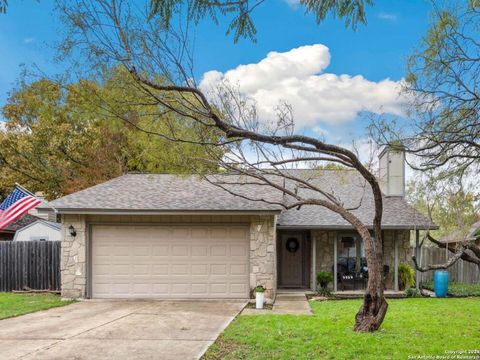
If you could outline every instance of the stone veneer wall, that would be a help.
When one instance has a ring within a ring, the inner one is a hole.
[[[398,246],[398,262],[410,262],[411,255],[410,242],[410,231],[406,230],[384,230],[384,265],[388,265],[390,267],[388,276],[386,280],[386,289],[394,289],[394,237],[397,236]],[[337,237],[338,231],[316,230],[312,230],[311,233],[312,240],[316,240],[316,272],[323,271],[333,272],[332,267],[334,263],[334,242]],[[330,288],[333,289],[333,284],[330,284]],[[311,276],[315,276],[313,272]]]
[[[128,222],[135,223],[164,223],[168,224],[183,223],[190,223],[194,224],[203,223],[243,223],[250,224],[250,285],[251,291],[260,284],[266,288],[265,296],[268,302],[274,299],[276,291],[276,241],[275,216],[271,215],[259,216],[207,216],[199,215],[133,216],[121,216],[103,215],[99,216],[73,215],[62,215],[62,258],[61,263],[62,297],[67,298],[81,299],[87,297],[87,249],[88,223],[93,222],[124,223]],[[71,224],[77,232],[75,237],[70,236],[68,229]]]
[[[260,285],[266,289],[265,296],[268,302],[273,302],[276,295],[277,280],[276,251],[276,230],[275,225],[276,221],[276,217],[272,216],[256,216],[251,218],[250,229],[250,286],[251,290]]]
[[[62,221],[61,266],[61,281],[62,289],[61,291],[62,297],[67,298],[77,299],[86,297],[86,283],[87,270],[86,257],[87,251],[86,247],[87,241],[87,229],[85,216],[81,215],[62,215]],[[74,226],[76,233],[75,237],[70,236],[68,226]]]

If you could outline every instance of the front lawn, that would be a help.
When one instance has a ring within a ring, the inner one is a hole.
[[[480,298],[444,299],[414,298],[389,300],[389,310],[380,331],[372,334],[356,333],[352,331],[354,316],[360,305],[362,300],[352,300],[317,302],[311,302],[315,316],[270,315],[238,316],[207,352],[203,359],[365,359],[406,359],[410,356],[426,356],[445,355],[448,350],[480,350]]]
[[[49,294],[29,294],[7,293],[0,293],[0,320],[7,318],[21,315],[41,310],[67,305],[72,303],[72,301],[62,301],[59,295]]]

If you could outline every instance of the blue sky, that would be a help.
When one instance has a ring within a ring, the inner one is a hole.
[[[253,16],[257,26],[257,43],[242,39],[235,45],[231,36],[225,36],[226,23],[217,26],[207,20],[200,23],[196,31],[195,60],[195,74],[199,82],[205,72],[215,70],[222,74],[242,64],[256,64],[266,57],[269,52],[274,51],[284,53],[306,45],[321,44],[328,48],[330,61],[320,72],[338,76],[344,74],[352,76],[360,75],[370,82],[379,82],[385,79],[400,80],[404,75],[406,57],[419,42],[428,25],[429,2],[423,1],[376,1],[373,7],[368,8],[368,26],[359,26],[356,32],[345,28],[342,22],[330,18],[321,25],[317,25],[312,15],[305,16],[302,7],[294,4],[294,0],[268,0],[256,10]],[[6,15],[0,15],[0,106],[4,104],[10,91],[19,77],[21,63],[31,67],[34,63],[47,74],[55,74],[62,65],[50,62],[54,55],[53,45],[60,40],[62,28],[53,9],[53,1],[42,0],[38,1],[11,1]],[[314,117],[302,130],[309,132],[316,127],[332,133],[360,136],[366,125],[357,118],[339,122],[318,120]],[[342,141],[340,136],[332,140]],[[298,78],[300,83],[304,78]]]

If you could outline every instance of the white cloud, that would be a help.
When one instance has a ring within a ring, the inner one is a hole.
[[[382,19],[383,20],[392,21],[396,21],[397,19],[397,15],[395,14],[382,12],[378,14],[378,18]]]
[[[286,52],[269,52],[266,57],[257,63],[241,65],[224,73],[213,70],[205,73],[200,84],[201,89],[208,92],[213,90],[223,82],[239,87],[241,92],[256,101],[260,118],[266,120],[273,120],[276,114],[275,107],[282,102],[286,102],[292,106],[297,128],[310,127],[322,122],[331,124],[344,123],[354,120],[361,111],[368,111],[376,113],[389,113],[397,115],[402,115],[402,104],[406,100],[399,96],[400,82],[387,79],[377,82],[370,81],[361,76],[339,75],[323,72],[330,63],[330,51],[325,45],[315,44],[296,48]]]
[[[26,37],[28,38],[24,38],[23,41],[24,44],[29,44],[35,41],[35,38],[33,37]]]
[[[322,137],[325,137],[330,134],[329,133],[328,131],[318,126],[314,126],[311,130]]]
[[[295,9],[300,5],[300,0],[284,0],[289,6]]]

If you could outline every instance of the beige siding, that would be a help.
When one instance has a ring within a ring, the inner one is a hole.
[[[44,223],[39,222],[30,226],[23,228],[19,230],[15,233],[14,241],[25,241],[38,240],[38,238],[42,238],[51,241],[61,241],[61,231],[54,228],[50,226],[44,224]]]

